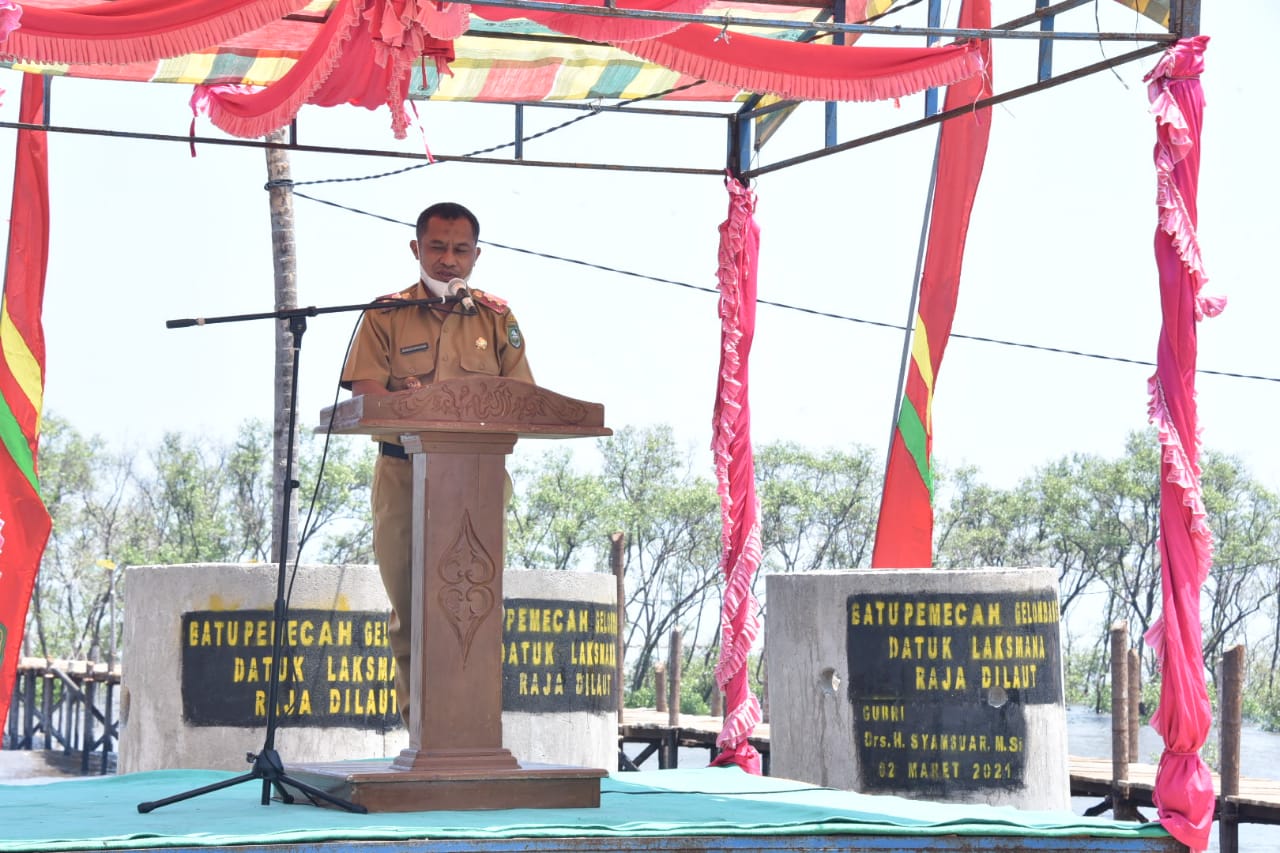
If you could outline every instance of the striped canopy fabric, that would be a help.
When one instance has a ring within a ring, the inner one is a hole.
[[[629,99],[644,96],[675,100],[726,102],[742,99],[746,94],[736,86],[704,82],[608,45],[569,38],[527,19],[489,20],[472,13],[469,30],[454,41],[455,60],[450,65],[451,75],[442,75],[431,65],[415,68],[408,93],[414,99],[491,102]],[[207,47],[171,57],[122,63],[34,63],[15,59],[4,63],[25,72],[111,80],[207,85],[268,86],[281,80],[295,65],[338,5],[338,0],[299,0],[296,10],[265,25]],[[830,3],[815,0],[809,5],[712,2],[703,9],[706,14],[798,21],[830,19]],[[1116,0],[1165,26],[1170,13],[1167,0]],[[902,0],[867,0],[863,19],[882,14]],[[803,30],[751,31],[777,39],[800,39]],[[57,0],[57,8],[91,7],[102,0]]]
[[[734,87],[705,82],[646,61],[609,45],[568,38],[526,18],[492,22],[473,14],[468,31],[453,42],[456,58],[450,65],[451,74],[440,74],[433,65],[414,67],[408,95],[415,99],[489,102],[624,99],[660,95],[665,99],[722,102],[743,98],[743,93]],[[268,86],[281,80],[296,64],[334,10],[338,0],[314,0],[309,5],[270,24],[204,49],[173,57],[120,64],[7,62],[12,68],[32,73],[108,80],[206,85]],[[823,13],[820,3],[810,7],[757,5],[747,9],[728,3],[711,3],[707,13],[803,22],[818,19]],[[894,0],[872,0],[867,14],[876,14],[891,6]],[[803,30],[768,31],[773,38],[799,39]],[[100,0],[74,0],[84,6]]]

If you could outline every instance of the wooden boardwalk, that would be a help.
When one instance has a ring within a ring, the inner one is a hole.
[[[627,708],[623,712],[619,727],[620,769],[635,769],[652,757],[656,757],[659,769],[672,769],[678,767],[678,748],[706,748],[713,757],[716,753],[716,738],[721,728],[721,718],[712,716],[680,715],[677,726],[672,725],[667,711],[660,711],[650,708]],[[764,773],[769,774],[769,724],[760,723],[749,741],[761,754]],[[639,744],[644,746],[630,762],[630,766],[624,765],[622,751],[626,744]]]
[[[1241,777],[1240,782],[1240,793],[1227,798],[1236,808],[1239,821],[1249,823],[1280,824],[1280,781]],[[1073,796],[1094,796],[1105,797],[1111,793],[1111,759],[1071,757],[1071,788]],[[1127,777],[1128,797],[1135,805],[1152,806],[1152,793],[1156,771],[1156,765],[1134,763],[1129,765]],[[1220,790],[1219,774],[1213,773],[1215,792]]]
[[[656,756],[660,770],[678,767],[678,748],[705,748],[715,753],[715,739],[720,730],[720,718],[710,716],[679,715],[678,725],[673,726],[666,711],[627,708],[619,726],[620,747],[629,744],[644,744],[642,751],[630,761],[636,766]],[[1238,822],[1245,823],[1280,824],[1280,780],[1240,778],[1240,793],[1226,799],[1236,808]],[[1070,757],[1071,792],[1073,796],[1104,798],[1111,793],[1111,759]],[[1134,805],[1150,807],[1156,769],[1153,764],[1130,764],[1127,782],[1129,799]],[[769,725],[760,724],[750,741],[762,754],[766,775],[769,767]],[[1214,774],[1215,791],[1221,790],[1218,775]]]

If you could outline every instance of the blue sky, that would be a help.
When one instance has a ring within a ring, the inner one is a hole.
[[[165,143],[54,134],[51,143],[53,242],[45,309],[48,361],[46,409],[120,447],[144,447],[168,429],[228,436],[244,418],[271,416],[273,328],[269,321],[167,331],[165,319],[267,311],[272,307],[272,268],[264,154],[259,151]],[[1151,362],[1159,329],[1158,295],[1151,246],[1154,223],[1153,127],[1141,78],[1154,60],[1141,61],[996,108],[988,162],[976,206],[954,332]],[[762,305],[751,361],[755,441],[789,440],[820,447],[864,444],[882,453],[889,435],[902,333],[858,321],[904,324],[935,136],[924,130],[765,176],[756,185],[762,236],[760,298],[853,320]],[[705,458],[719,346],[715,294],[486,247],[472,281],[510,300],[522,324],[538,381],[562,393],[604,403],[611,427],[671,423],[680,441]],[[449,198],[472,206],[483,222],[482,239],[714,289],[717,230],[728,204],[720,178],[440,163],[396,178],[301,188],[305,192],[408,222],[427,204]],[[1202,28],[1210,37],[1200,217],[1210,290],[1228,295],[1228,311],[1200,326],[1202,368],[1280,377],[1272,342],[1280,297],[1268,253],[1280,229],[1270,157],[1277,121],[1262,100],[1270,48],[1263,36],[1280,22],[1274,3],[1204,3]],[[1006,486],[1044,462],[1075,451],[1119,455],[1126,433],[1145,426],[1148,367],[955,339],[938,374],[934,454],[944,465],[975,464],[990,481]],[[298,304],[331,305],[358,302],[407,285],[415,275],[408,228],[297,199]],[[600,116],[530,144],[525,156],[654,161],[717,168],[723,163],[723,130],[716,122]],[[1199,382],[1205,445],[1239,455],[1253,473],[1274,488],[1280,483],[1280,457],[1273,447],[1280,383],[1202,375]],[[189,124],[188,87],[57,79],[53,88],[53,123],[182,134]],[[457,155],[511,138],[511,110],[499,107],[426,103],[419,108],[432,151]],[[312,318],[304,342],[300,399],[304,426],[331,400],[353,316]],[[421,138],[393,141],[386,112],[306,108],[299,121],[303,142],[421,150]],[[402,160],[296,154],[291,162],[295,181],[370,174],[406,165]],[[795,116],[770,145],[773,160],[821,144],[821,111],[814,105]],[[899,105],[842,105],[842,133],[920,114],[918,98]],[[1033,45],[997,47],[997,86],[1023,80],[1034,70]],[[4,70],[2,119],[16,119],[18,76]],[[1126,27],[1130,13],[1100,4],[1102,29]],[[1063,58],[1095,56],[1098,45],[1060,45]],[[561,111],[535,111],[532,129],[569,117]],[[1087,8],[1072,28],[1093,27]],[[1023,9],[997,2],[996,17]]]

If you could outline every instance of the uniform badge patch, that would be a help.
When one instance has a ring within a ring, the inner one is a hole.
[[[514,348],[520,348],[523,343],[523,337],[517,325],[511,325],[507,331],[509,344]]]
[[[429,343],[424,342],[422,343],[402,347],[399,351],[401,355],[406,355],[418,352],[429,350]]]
[[[486,350],[488,346],[487,340],[483,337],[478,337],[475,341],[475,348],[479,350]]]

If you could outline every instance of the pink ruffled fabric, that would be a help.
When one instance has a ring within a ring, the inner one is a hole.
[[[196,86],[191,103],[207,114],[213,124],[229,134],[242,137],[260,137],[288,124],[331,75],[343,56],[343,48],[351,39],[361,20],[361,4],[354,0],[339,0],[310,47],[288,73],[269,87],[253,90],[231,86]]]
[[[23,11],[22,7],[8,0],[0,0],[0,43],[4,42],[13,31],[19,27]]]
[[[722,350],[713,420],[713,448],[722,522],[722,570],[726,577],[721,614],[721,648],[714,676],[726,697],[726,716],[716,743],[720,751],[713,765],[735,764],[756,775],[761,773],[761,756],[747,740],[762,717],[760,704],[749,688],[747,659],[761,628],[758,602],[750,589],[762,557],[758,501],[756,496],[748,395],[748,360],[754,332],[759,229],[753,218],[755,197],[740,181],[728,180],[730,199],[728,218],[720,227],[719,276]]]
[[[695,77],[753,92],[766,92],[787,98],[830,101],[865,101],[890,100],[979,75],[985,70],[979,41],[928,48],[856,47],[800,43],[736,33],[726,40],[717,28],[704,25],[690,25],[667,35],[643,41],[608,40],[616,47],[664,67]]]
[[[7,0],[0,0],[0,46],[4,43],[11,32],[19,27],[23,8]],[[2,104],[5,90],[0,87],[0,104]],[[0,546],[4,539],[0,538]],[[2,527],[2,521],[0,521],[0,527]]]
[[[430,27],[441,33],[455,32],[459,25],[457,18],[463,8],[455,4],[448,10],[438,8],[429,0],[339,0],[315,41],[290,72],[271,86],[250,93],[231,87],[197,87],[196,101],[206,108],[212,123],[229,134],[244,137],[260,137],[289,123],[304,104],[327,106],[349,104],[373,109],[385,104],[390,108],[395,138],[404,138],[411,119],[405,108],[412,68],[423,56],[432,59],[443,74],[454,57],[451,40],[431,34]]]
[[[1147,77],[1157,133],[1154,157],[1157,175],[1158,225],[1155,236],[1155,255],[1159,272],[1163,321],[1158,347],[1156,372],[1149,382],[1149,416],[1157,426],[1161,448],[1161,493],[1159,550],[1162,576],[1162,613],[1145,636],[1156,655],[1162,673],[1160,704],[1151,722],[1166,744],[1158,768],[1153,798],[1164,828],[1195,852],[1208,848],[1215,803],[1211,774],[1199,754],[1211,726],[1211,709],[1205,684],[1200,617],[1200,590],[1212,563],[1212,534],[1208,526],[1200,483],[1200,436],[1194,380],[1197,354],[1196,322],[1221,312],[1226,300],[1200,293],[1207,279],[1196,233],[1200,132],[1204,98],[1200,82],[1208,38],[1198,35],[1171,46]]]
[[[20,28],[12,32],[0,51],[3,55],[41,62],[77,64],[121,64],[151,61],[197,51],[258,28],[307,6],[307,0],[115,0],[70,8],[45,7],[37,0],[23,4],[23,16]]]

